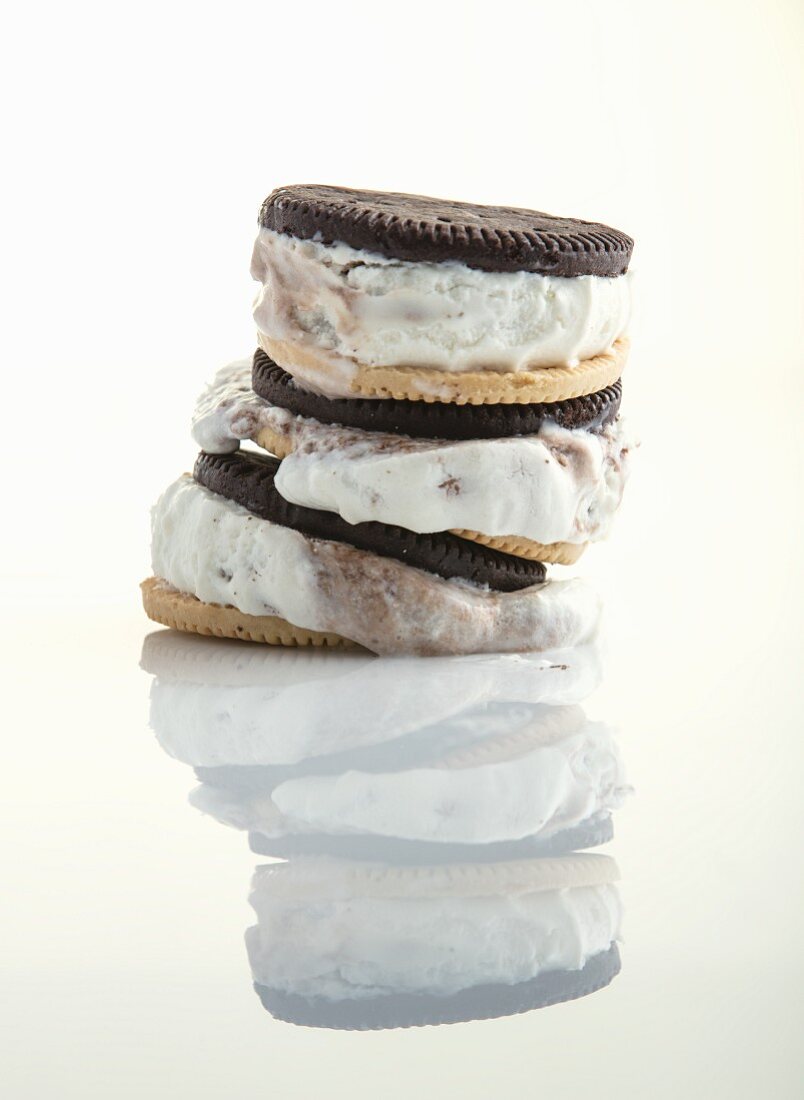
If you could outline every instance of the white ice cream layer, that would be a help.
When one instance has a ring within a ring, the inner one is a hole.
[[[447,654],[540,650],[579,644],[592,639],[599,619],[599,602],[594,592],[579,580],[551,582],[510,593],[500,593],[453,581],[339,543],[309,539],[295,531],[263,520],[183,476],[168,488],[155,506],[152,517],[152,561],[154,573],[178,590],[208,602],[233,606],[251,615],[278,614],[299,627],[338,632],[380,654],[412,653]]]
[[[258,878],[251,900],[260,922],[246,933],[253,981],[284,992],[335,1000],[362,998],[388,993],[422,992],[446,995],[483,983],[519,983],[553,970],[580,970],[589,958],[609,948],[619,935],[622,910],[617,889],[610,884],[520,894],[463,898],[435,897],[385,898],[359,897],[343,900],[299,901],[272,894],[270,880],[261,884]]]
[[[547,422],[538,435],[485,440],[431,441],[329,426],[276,408],[250,392],[250,364],[242,360],[222,369],[199,400],[194,419],[193,436],[203,449],[214,452],[234,451],[240,438],[253,438],[264,426],[292,439],[295,451],[284,459],[274,482],[281,495],[293,503],[340,514],[349,524],[375,520],[422,533],[464,529],[491,536],[519,536],[547,544],[562,541],[578,543],[605,538],[621,500],[628,473],[631,444],[620,418],[600,432],[569,430]]]
[[[337,513],[351,524],[374,520],[422,533],[461,529],[494,536],[516,535],[547,544],[562,541],[578,543],[604,538],[622,499],[629,445],[619,420],[598,434],[546,424],[538,436],[455,442],[404,441],[389,435],[319,427],[312,420],[306,423],[317,427],[311,432],[299,424],[297,431],[305,440],[282,463],[275,480],[278,491],[291,503]]]
[[[358,752],[353,761],[344,760],[338,774],[295,777],[256,791],[246,771],[240,788],[231,777],[225,788],[205,784],[192,793],[191,802],[199,809],[234,827],[276,836],[316,833],[345,837],[356,835],[440,844],[487,844],[514,842],[529,836],[544,841],[582,824],[597,821],[619,808],[629,791],[616,742],[606,725],[586,722],[581,714],[581,726],[574,733],[521,753],[495,742],[492,730],[473,747],[463,750],[463,764],[448,760],[404,765],[404,743],[397,760],[398,770],[362,770]],[[438,727],[429,732],[438,743]]]
[[[258,330],[268,338],[307,346],[338,368],[342,381],[347,380],[349,363],[371,366],[422,366],[457,372],[483,369],[515,373],[539,366],[569,365],[608,351],[627,326],[631,307],[631,280],[628,274],[613,278],[596,276],[562,277],[525,272],[501,273],[481,271],[453,261],[435,263],[402,261],[347,246],[299,239],[262,228],[255,243],[251,272],[261,286],[253,308]]]

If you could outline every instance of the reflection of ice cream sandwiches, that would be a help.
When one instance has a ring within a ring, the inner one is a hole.
[[[143,663],[159,676],[152,688],[152,724],[166,749],[194,766],[202,785],[190,796],[194,804],[220,820],[249,831],[253,850],[265,855],[334,854],[352,858],[415,861],[511,858],[525,854],[551,854],[600,844],[611,838],[611,811],[620,804],[625,789],[621,763],[611,733],[603,724],[589,722],[580,707],[565,700],[583,697],[594,682],[596,664],[594,652],[563,653],[550,657],[445,658],[431,661],[342,658],[343,675],[315,678],[323,667],[332,672],[339,662],[308,654],[309,679],[304,682],[302,658],[265,650],[244,668],[240,650],[225,643],[205,646],[168,635],[153,635]],[[227,653],[235,666],[226,672]]]
[[[537,859],[493,864],[398,868],[306,859],[257,869],[250,898],[259,922],[246,935],[254,985],[267,1011],[285,1021],[312,1026],[360,1030],[440,1024],[510,1015],[587,995],[608,984],[619,971],[620,900],[614,884],[618,872],[612,859],[597,855],[578,855],[554,859]]]
[[[600,610],[593,594],[579,581],[546,581],[545,563],[573,563],[589,542],[605,537],[619,505],[628,468],[629,444],[618,414],[630,303],[630,237],[603,225],[513,208],[483,207],[416,196],[306,186],[277,189],[263,204],[251,270],[260,287],[254,310],[259,346],[254,358],[223,369],[198,403],[193,434],[202,450],[193,471],[170,486],[153,510],[153,576],[143,586],[145,609],[154,620],[184,630],[286,645],[361,645],[380,654],[510,652],[579,644],[593,636]],[[238,454],[240,440],[250,440],[264,451]]]
[[[210,640],[161,630],[145,637],[141,666],[155,677],[151,694],[151,721],[166,752],[194,766],[291,764],[312,757],[379,743],[445,720],[468,709],[498,702],[518,702],[556,706],[581,702],[600,683],[600,660],[595,646],[533,654],[433,658],[427,663],[415,658],[378,659],[365,653],[245,648],[224,640]]]

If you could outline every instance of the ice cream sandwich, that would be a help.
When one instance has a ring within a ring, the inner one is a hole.
[[[404,868],[306,859],[256,869],[250,900],[259,921],[245,934],[254,985],[264,1007],[276,1018],[299,1025],[347,1030],[372,1030],[453,1023],[512,1015],[585,996],[607,986],[619,971],[620,902],[616,886],[617,865],[607,856],[583,854],[554,859]]]

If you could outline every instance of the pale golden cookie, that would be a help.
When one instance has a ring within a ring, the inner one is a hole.
[[[298,627],[277,616],[257,616],[246,614],[233,607],[202,602],[193,596],[177,591],[158,578],[152,577],[141,583],[144,610],[149,618],[165,626],[185,632],[257,642],[272,645],[295,647],[308,646],[334,648],[360,648],[353,642],[335,633],[323,633]]]
[[[491,537],[475,532],[462,529],[453,529],[451,533],[515,556],[531,560],[555,564],[574,564],[580,557],[587,545],[562,542],[544,544],[519,536],[507,536]]]
[[[356,396],[465,404],[525,404],[551,402],[588,395],[613,384],[621,377],[628,353],[629,343],[626,337],[620,337],[610,351],[572,366],[535,367],[531,370],[518,372],[477,371],[453,372],[424,367],[374,366],[353,363],[354,373],[349,382],[350,391]],[[326,380],[336,378],[340,368],[327,359],[326,353],[286,341],[274,340],[258,332],[259,345],[276,363],[308,385],[320,378],[322,391],[326,391]]]

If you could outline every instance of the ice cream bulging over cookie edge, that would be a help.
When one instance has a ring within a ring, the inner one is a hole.
[[[537,436],[516,436],[499,440],[429,441],[327,425],[291,414],[264,401],[249,389],[250,363],[240,360],[221,370],[199,399],[193,423],[193,437],[204,450],[220,453],[236,450],[241,439],[256,439],[261,429],[268,428],[287,441],[290,453],[282,462],[276,481],[277,490],[291,503],[338,513],[350,523],[379,521],[422,533],[464,528],[491,537],[520,536],[545,544],[562,541],[580,544],[605,537],[619,505],[630,466],[631,440],[621,418],[597,433],[547,424]]]

